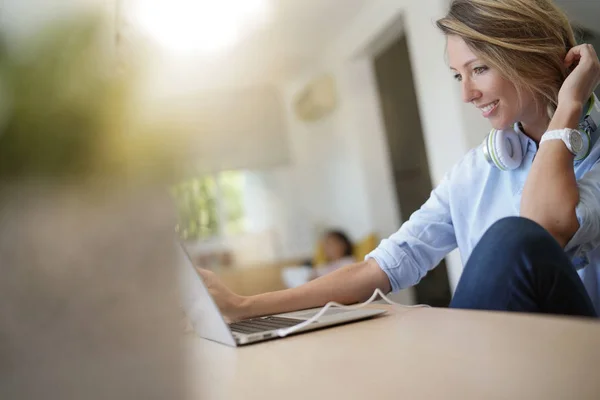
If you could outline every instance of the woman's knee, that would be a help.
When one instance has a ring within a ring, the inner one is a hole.
[[[507,217],[499,220],[492,225],[485,233],[480,241],[481,245],[492,244],[502,250],[505,254],[514,252],[518,254],[538,249],[548,249],[548,247],[556,247],[560,249],[558,244],[548,231],[535,222],[529,219],[521,217]]]
[[[470,261],[477,266],[478,273],[483,273],[493,275],[497,277],[510,275],[520,269],[531,269],[537,265],[546,264],[551,260],[566,256],[563,250],[555,240],[542,226],[531,220],[520,217],[507,217],[496,222],[488,229],[479,242],[473,252]]]
[[[466,265],[461,278],[461,292],[477,297],[485,296],[485,293],[495,293],[513,282],[516,276],[521,276],[525,273],[529,274],[532,263],[530,259],[540,253],[538,245],[547,241],[549,235],[541,226],[530,220],[519,217],[508,217],[495,222],[485,233],[473,251]]]

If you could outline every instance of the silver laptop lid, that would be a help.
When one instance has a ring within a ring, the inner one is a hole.
[[[178,274],[180,282],[182,305],[186,314],[195,330],[201,337],[222,343],[231,346],[236,346],[236,343],[232,335],[217,306],[214,302],[205,285],[195,268],[187,252],[181,243],[177,243],[178,263]]]

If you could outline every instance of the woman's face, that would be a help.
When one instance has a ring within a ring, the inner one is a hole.
[[[329,262],[335,261],[344,257],[345,256],[346,248],[345,242],[343,241],[335,235],[327,235],[324,241],[324,250],[326,258]]]
[[[501,75],[499,71],[487,65],[475,55],[461,37],[451,34],[447,38],[447,50],[450,67],[454,74],[455,78],[461,85],[463,101],[471,103],[481,111],[482,116],[488,119],[493,127],[497,129],[505,129],[512,126],[516,121],[523,121],[535,106],[532,96],[524,93],[521,97],[521,104],[515,85]]]

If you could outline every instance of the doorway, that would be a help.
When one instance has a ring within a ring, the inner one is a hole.
[[[396,197],[403,220],[407,220],[412,213],[419,209],[428,198],[432,189],[432,186],[414,86],[406,38],[403,34],[374,57],[374,67],[384,122],[395,187]],[[451,295],[445,261],[443,259],[440,264],[426,275],[415,287],[416,302],[439,307],[449,306]]]

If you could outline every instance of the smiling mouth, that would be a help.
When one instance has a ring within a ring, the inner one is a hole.
[[[491,112],[492,111],[495,109],[499,102],[498,100],[481,107],[478,107],[482,112],[484,115],[485,116],[489,115]]]

